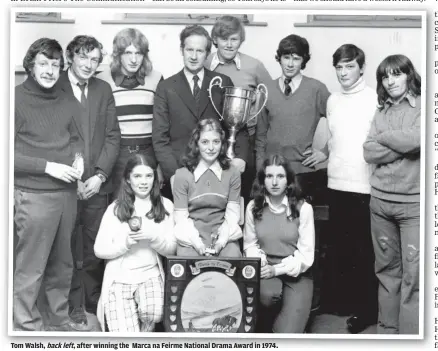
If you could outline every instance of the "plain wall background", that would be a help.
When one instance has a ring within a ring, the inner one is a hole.
[[[279,41],[289,34],[297,34],[306,38],[310,44],[311,58],[304,72],[305,75],[316,78],[325,83],[330,91],[339,91],[339,86],[332,63],[332,55],[339,46],[346,43],[352,43],[363,49],[366,55],[365,79],[370,86],[376,88],[375,71],[378,65],[387,55],[401,53],[409,57],[419,72],[421,71],[422,41],[421,28],[348,28],[294,27],[294,23],[305,23],[309,12],[285,10],[281,11],[266,11],[260,12],[248,10],[247,14],[254,14],[254,22],[268,22],[266,27],[246,26],[246,40],[241,47],[241,51],[262,61],[272,76],[276,78],[281,74],[281,70],[274,57]],[[179,34],[185,25],[156,25],[102,24],[101,20],[121,19],[123,11],[119,9],[90,9],[62,9],[62,17],[75,19],[75,23],[71,24],[31,23],[15,22],[14,17],[10,20],[12,24],[11,37],[11,63],[13,67],[21,66],[23,58],[29,46],[38,38],[45,37],[57,39],[64,48],[75,35],[86,34],[94,36],[102,43],[107,54],[102,64],[108,64],[114,36],[118,31],[126,27],[135,27],[142,31],[150,42],[150,57],[156,70],[160,71],[166,78],[179,71],[183,65],[180,51]],[[210,34],[212,25],[205,25]],[[226,9],[219,13],[227,13]],[[204,8],[203,13],[208,12]],[[233,13],[238,11],[227,11]],[[359,11],[356,13],[365,14]]]

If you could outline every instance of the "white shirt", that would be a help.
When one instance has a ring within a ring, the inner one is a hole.
[[[74,95],[79,102],[81,102],[81,98],[82,92],[81,90],[77,84],[79,83],[78,79],[75,77],[71,71],[71,69],[68,69],[68,76]],[[88,81],[86,81],[85,89],[84,92],[86,97],[88,98]]]
[[[218,55],[217,52],[215,52],[212,59],[209,70],[213,71],[216,69],[219,64],[224,64],[226,63],[220,60]],[[241,61],[239,51],[233,59],[232,62],[234,62],[238,71],[239,70],[241,69]]]
[[[220,182],[221,180],[222,172],[222,168],[220,164],[217,160],[211,165],[209,166],[201,159],[198,164],[193,173],[195,181],[196,183],[199,179],[206,171],[210,169],[217,177]]]
[[[190,72],[185,68],[183,69],[184,73],[189,84],[192,92],[193,94],[194,84],[194,79],[193,81],[194,74]],[[204,68],[203,68],[196,74],[199,78],[198,85],[200,89],[201,89],[205,73]]]
[[[295,92],[299,87],[301,83],[303,76],[302,74],[298,74],[292,78],[290,83],[289,84],[290,88],[291,86],[291,94]],[[279,86],[282,92],[284,92],[285,88],[285,84],[284,82],[286,78],[284,75],[282,75],[279,80]]]

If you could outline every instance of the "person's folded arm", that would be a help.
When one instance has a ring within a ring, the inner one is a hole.
[[[376,141],[382,145],[388,147],[394,151],[403,154],[411,154],[420,152],[421,140],[421,129],[420,125],[421,117],[421,113],[419,110],[416,116],[414,124],[412,126],[397,130],[391,130],[385,131],[375,136]]]
[[[395,151],[388,147],[383,145],[377,141],[376,136],[379,134],[377,130],[376,123],[376,116],[371,125],[369,133],[363,146],[363,155],[366,162],[370,164],[385,164],[390,163],[404,156],[402,154]]]

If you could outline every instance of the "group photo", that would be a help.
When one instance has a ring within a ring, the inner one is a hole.
[[[421,77],[425,70],[426,15],[421,12],[322,11],[193,10],[153,11],[122,9],[51,9],[47,12],[16,8],[11,10],[11,125],[10,142],[14,167],[11,182],[9,250],[9,336],[29,336],[40,332],[80,336],[139,336],[143,333],[229,333],[264,334],[347,335],[366,334],[368,338],[393,337],[422,338],[424,320],[424,151],[425,115]]]

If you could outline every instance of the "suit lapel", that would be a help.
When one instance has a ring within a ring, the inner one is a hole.
[[[99,114],[98,108],[99,96],[98,97],[99,92],[97,90],[95,79],[94,77],[93,77],[89,79],[88,94],[87,99],[89,116],[90,120],[90,142],[92,142],[94,134],[95,127],[98,114]]]
[[[200,93],[199,113],[198,117],[202,116],[205,110],[210,102],[209,93],[208,91],[209,85],[213,77],[212,78],[211,72],[206,69],[204,69],[204,77]]]
[[[69,78],[68,77],[68,71],[66,71],[61,74],[59,81],[60,89],[68,96],[71,101],[73,101],[78,104],[78,111],[80,108],[80,103],[79,103],[74,95]],[[83,138],[84,138],[82,127],[81,114],[79,113],[73,113],[73,119],[76,124],[77,129],[82,139]]]
[[[175,88],[175,92],[179,95],[181,99],[195,117],[198,118],[198,113],[195,100],[191,91],[190,86],[182,70],[180,72],[175,78],[174,82]]]

